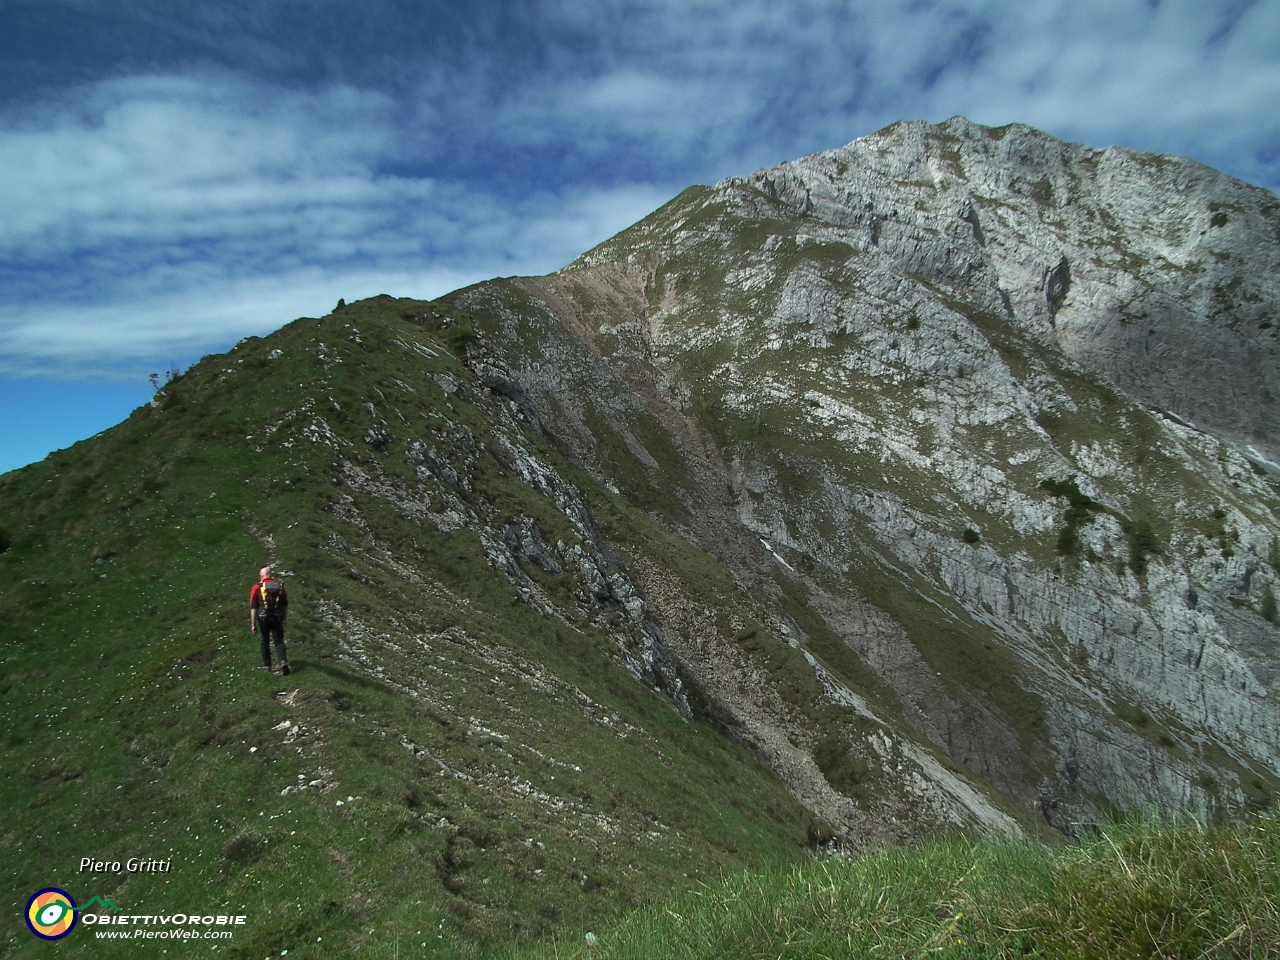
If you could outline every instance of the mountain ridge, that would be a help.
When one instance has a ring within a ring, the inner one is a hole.
[[[0,479],[6,700],[9,711],[6,851],[17,898],[52,881],[75,885],[69,849],[171,847],[182,894],[246,903],[265,887],[281,893],[237,950],[321,955],[312,934],[352,949],[413,927],[440,931],[442,955],[480,956],[509,941],[587,927],[714,872],[802,858],[835,841],[849,848],[920,840],[940,832],[1050,838],[1112,813],[1177,812],[1228,818],[1273,803],[1280,781],[1275,590],[1280,568],[1280,481],[1273,470],[1276,279],[1275,197],[1183,162],[1061,144],[1024,126],[994,130],[958,121],[899,124],[836,150],[687,192],[554,275],[479,283],[431,302],[373,297],[203,359],[117,428]],[[286,684],[250,671],[256,653],[229,599],[265,560],[289,572],[295,673]],[[163,908],[154,878],[129,877],[100,892]],[[1239,384],[1205,382],[1247,353]],[[108,835],[72,815],[90,807],[114,826]],[[1165,217],[1158,240],[1139,218],[1139,208]]]

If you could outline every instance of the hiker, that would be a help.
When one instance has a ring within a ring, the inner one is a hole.
[[[288,676],[290,672],[285,644],[284,633],[288,601],[284,585],[271,577],[271,566],[266,566],[259,571],[260,581],[251,589],[250,604],[250,622],[251,632],[258,633],[264,670],[272,671],[272,664],[270,639],[274,637],[276,655],[280,665],[280,674]]]

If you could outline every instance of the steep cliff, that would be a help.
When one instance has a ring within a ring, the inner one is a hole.
[[[667,525],[723,560],[769,614],[774,631],[871,704],[878,722],[920,740],[1058,827],[1113,809],[1231,809],[1270,801],[1280,767],[1280,727],[1276,701],[1277,421],[1280,205],[1274,196],[1186,160],[1064,144],[1023,126],[990,130],[959,119],[937,126],[904,122],[840,149],[687,193],[554,276],[476,286],[450,299],[476,316],[485,344],[563,451]],[[732,631],[697,636],[697,609],[662,587],[660,570],[635,574],[670,637],[676,661],[746,727],[734,729],[781,773],[804,762],[767,746],[781,730],[805,758],[831,734],[863,770],[895,771],[856,724],[823,734],[776,711],[761,721],[758,692],[734,680]],[[847,692],[828,687],[819,699],[838,704]]]

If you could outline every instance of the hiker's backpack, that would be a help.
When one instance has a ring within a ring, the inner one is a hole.
[[[281,608],[282,584],[276,580],[269,578],[260,583],[260,596],[262,604],[262,617],[278,618]]]

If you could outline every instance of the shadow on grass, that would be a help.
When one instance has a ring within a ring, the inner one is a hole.
[[[330,664],[320,662],[300,661],[295,662],[291,660],[290,664],[293,674],[304,672],[309,669],[313,669],[325,674],[336,680],[341,680],[364,689],[392,695],[399,696],[398,692],[384,683],[352,672]]]

